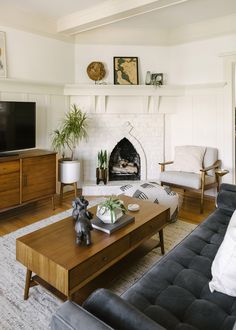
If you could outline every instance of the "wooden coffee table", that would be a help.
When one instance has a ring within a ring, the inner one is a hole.
[[[77,291],[140,245],[156,233],[159,232],[160,241],[158,245],[164,251],[163,229],[166,225],[169,218],[169,208],[151,202],[139,200],[125,196],[120,196],[126,206],[131,203],[138,203],[140,206],[140,210],[131,214],[135,216],[135,221],[110,235],[97,230],[92,230],[92,245],[88,247],[86,246],[77,246],[75,243],[76,234],[74,228],[74,219],[70,217],[57,222],[19,238],[16,241],[16,259],[27,267],[24,299],[27,299],[29,294],[29,288],[42,282],[50,285],[69,299]],[[95,214],[96,212],[96,206],[89,210]],[[36,274],[32,278],[32,273]]]

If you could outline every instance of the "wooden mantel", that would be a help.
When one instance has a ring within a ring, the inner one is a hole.
[[[96,96],[180,96],[184,94],[185,90],[185,86],[177,85],[165,85],[161,86],[145,85],[126,85],[96,84],[89,84],[85,85],[79,84],[71,84],[65,85],[64,92],[65,95],[91,96],[89,95]]]
[[[225,82],[218,83],[212,83],[200,85],[164,85],[160,86],[146,85],[123,85],[101,84],[67,84],[64,88],[64,95],[72,97],[83,97],[85,96],[90,98],[90,103],[95,112],[106,113],[107,98],[114,97],[124,97],[128,96],[133,97],[142,97],[143,113],[175,113],[176,102],[176,98],[191,93],[197,93],[201,92],[201,89],[210,89],[213,91],[219,88],[223,88],[225,86]],[[96,108],[99,103],[99,110]],[[153,107],[149,107],[151,103]]]

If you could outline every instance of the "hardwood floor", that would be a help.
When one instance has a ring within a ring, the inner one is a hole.
[[[74,192],[69,192],[64,195],[63,204],[60,205],[59,200],[59,196],[56,196],[55,201],[56,209],[52,210],[51,200],[49,199],[39,201],[17,209],[0,214],[0,236],[1,236],[33,223],[49,217],[71,208],[71,202],[74,197]],[[89,294],[99,287],[107,287],[107,283],[110,283],[111,279],[115,280],[117,274],[119,274],[141,257],[153,249],[153,244],[152,240],[150,240],[126,257],[82,288],[73,295],[73,300],[80,304],[89,296]],[[200,202],[199,197],[195,194],[187,194],[185,193],[181,210],[179,216],[179,218],[185,221],[198,224],[210,213],[214,210],[214,199],[206,197],[205,210],[203,214],[199,214],[200,206]],[[45,283],[40,283],[46,288],[55,293],[60,299],[65,300],[65,297],[58,294],[55,289],[54,289]],[[178,192],[181,198],[183,197],[183,193],[179,190]],[[89,200],[97,197],[90,197]]]
[[[208,215],[212,213],[215,208],[215,198],[208,196],[205,197],[204,202],[204,211],[201,215],[200,210],[200,194],[187,192],[183,193],[183,191],[179,190],[175,190],[179,193],[180,199],[181,197],[183,201],[179,214],[179,219],[181,219],[191,223],[198,224],[202,222]]]
[[[9,211],[0,214],[0,236],[7,234],[25,226],[59,213],[71,207],[71,202],[74,198],[73,191],[65,194],[62,205],[60,205],[59,200],[59,196],[56,196],[55,201],[56,209],[52,210],[51,200],[49,199],[43,200]],[[205,209],[203,214],[199,214],[200,204],[200,198],[197,194],[189,193],[185,193],[183,198],[183,192],[178,189],[178,192],[183,199],[183,203],[179,214],[179,218],[192,223],[198,224],[204,219],[214,210],[215,206],[215,202],[213,198],[206,197],[205,202]],[[87,199],[93,199],[93,196]]]

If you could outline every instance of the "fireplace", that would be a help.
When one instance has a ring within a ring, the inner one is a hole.
[[[127,138],[123,138],[123,139],[119,141],[112,151],[110,156],[109,163],[109,181],[128,180],[140,180],[140,176],[141,166],[140,157],[138,153],[131,142]]]

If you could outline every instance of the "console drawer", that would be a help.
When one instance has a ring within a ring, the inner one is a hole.
[[[0,175],[5,175],[11,173],[18,173],[20,170],[20,165],[19,160],[15,160],[13,161],[9,161],[0,163]]]
[[[94,274],[110,263],[113,260],[129,249],[129,236],[126,236],[114,243],[112,245],[101,251],[84,262],[71,270],[69,276],[69,288],[70,290],[86,279],[93,274]]]
[[[147,223],[146,223],[141,227],[140,227],[134,231],[130,234],[130,245],[131,247],[137,244],[141,241],[153,235],[163,228],[164,227],[166,223],[168,218],[169,210],[166,211],[162,213],[163,214],[158,215],[157,219],[153,219]]]

